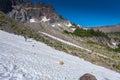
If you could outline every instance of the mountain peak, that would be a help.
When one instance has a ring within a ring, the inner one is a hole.
[[[57,21],[58,17],[59,17],[55,10],[54,9],[52,5],[46,5],[45,3],[41,2],[35,3],[28,1],[24,3],[25,2],[22,3],[22,1],[20,2],[17,2],[13,7],[12,5],[13,9],[9,12],[9,16],[17,21],[22,22],[26,22],[32,18],[34,18],[40,20],[42,20],[40,19],[44,16],[48,19],[50,19],[50,22],[54,22]],[[22,4],[18,4],[20,3]]]
[[[12,10],[12,6],[18,5],[26,2],[30,2],[32,0],[0,0],[0,11],[5,12],[3,13],[7,13]]]

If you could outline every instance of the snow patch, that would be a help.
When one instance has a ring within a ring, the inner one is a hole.
[[[41,33],[54,39],[66,44],[79,48],[89,52],[93,52],[92,51],[86,48],[84,48],[75,44],[72,43],[61,39],[51,35],[43,32],[39,32]]]
[[[78,24],[77,26],[79,27],[83,27],[82,26]]]
[[[42,22],[46,22],[51,20],[49,19],[48,19],[44,16],[41,21]]]
[[[77,29],[75,28],[69,28],[73,31],[75,31]]]
[[[56,25],[61,26],[61,24],[59,23]]]
[[[50,25],[53,27],[55,27],[55,24],[52,24],[54,25]]]
[[[90,28],[83,28],[84,30],[88,30]]]
[[[30,19],[30,23],[35,23],[37,21],[34,19]]]
[[[112,45],[117,46],[117,43],[113,42],[112,41]]]
[[[69,21],[68,24],[66,24],[67,27],[71,27],[72,25]]]

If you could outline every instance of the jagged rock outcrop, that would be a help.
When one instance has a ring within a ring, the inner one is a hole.
[[[15,3],[13,2],[12,1],[13,7],[12,5],[13,8],[11,12],[9,14],[10,17],[20,22],[26,22],[30,19],[35,18],[33,19],[38,19],[39,21],[44,17],[46,17],[46,19],[49,19],[51,24],[52,23],[59,21],[59,17],[55,10],[54,9],[51,5],[44,5],[46,4],[42,2],[34,3],[29,1],[27,2],[23,2],[22,4],[22,1],[19,1]]]
[[[19,5],[15,6],[14,6],[12,10],[9,14],[9,16],[19,22],[25,22],[29,20],[29,17],[26,10],[21,6]]]
[[[13,6],[25,3],[26,2],[30,2],[30,0],[0,0],[0,11],[5,12],[3,13],[7,13],[11,11]]]
[[[51,5],[45,5],[45,3],[41,2],[35,3],[29,2],[24,4],[24,8],[25,8],[28,14],[31,18],[35,18],[40,20],[44,15],[48,20],[49,18],[51,23],[52,22],[57,21],[59,17],[58,16],[54,9]]]

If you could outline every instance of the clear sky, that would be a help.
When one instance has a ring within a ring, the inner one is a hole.
[[[119,24],[120,22],[120,0],[32,0],[35,1],[41,2],[41,1],[46,3],[49,4],[53,5],[56,11],[65,18],[70,20],[71,21],[86,27],[99,26],[110,25]]]

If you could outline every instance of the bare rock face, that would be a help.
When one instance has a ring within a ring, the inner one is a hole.
[[[31,0],[0,0],[0,11],[5,12],[3,13],[7,13],[12,10],[12,6],[18,5],[29,1]]]
[[[15,6],[14,6],[12,10],[9,14],[9,16],[19,22],[27,22],[29,19],[29,17],[26,10],[21,6],[19,5]]]
[[[28,2],[29,3],[25,3],[24,6],[24,7],[27,11],[28,15],[32,18],[41,19],[42,16],[46,16],[46,18],[51,20],[51,22],[57,21],[58,17],[58,16],[54,9],[51,5],[45,5],[45,3],[41,2],[36,3]]]
[[[81,76],[79,80],[97,80],[96,77],[88,73],[84,74],[83,76]]]
[[[9,16],[17,21],[22,22],[27,22],[29,19],[34,18],[40,20],[43,18],[41,17],[47,17],[45,18],[50,19],[50,23],[53,23],[59,21],[59,17],[55,10],[54,9],[51,5],[46,5],[45,3],[41,2],[34,3],[30,1],[32,0],[0,0],[0,11],[1,11],[9,15]]]

